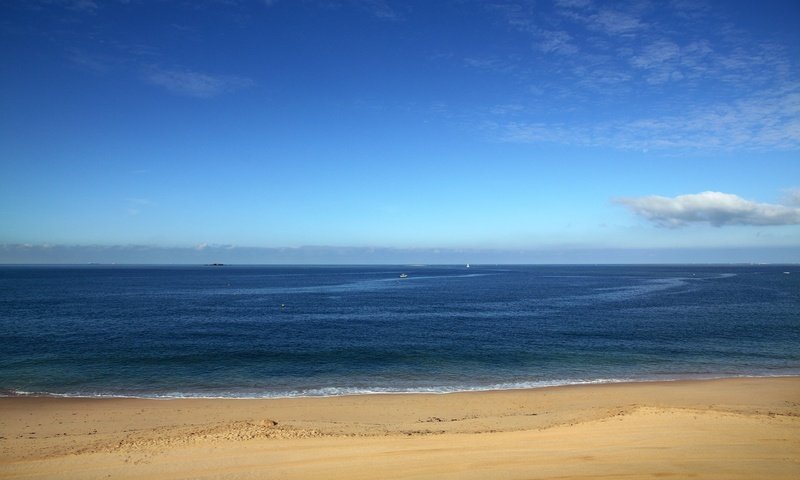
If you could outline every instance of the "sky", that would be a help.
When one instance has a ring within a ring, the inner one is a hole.
[[[555,263],[800,262],[800,3],[793,1],[656,1],[538,0],[534,1],[252,0],[181,1],[137,0],[0,0],[0,263],[204,263]]]

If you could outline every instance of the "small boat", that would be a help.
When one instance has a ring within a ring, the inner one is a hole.
[[[407,278],[408,276],[407,274],[403,273],[399,275],[399,278]]]
[[[470,268],[470,264],[468,262],[466,265],[466,268]]]
[[[785,272],[782,273],[788,275],[791,273],[789,271],[785,271]]]

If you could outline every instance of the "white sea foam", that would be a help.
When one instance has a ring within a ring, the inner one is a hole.
[[[120,398],[171,399],[265,399],[352,396],[363,395],[446,394],[468,392],[501,391],[522,390],[566,386],[607,384],[660,382],[690,380],[708,380],[726,378],[773,378],[797,376],[800,372],[786,374],[764,375],[691,375],[666,377],[575,379],[529,381],[500,383],[488,385],[464,385],[409,387],[326,387],[286,391],[235,391],[215,393],[200,392],[120,393],[96,392],[75,392],[65,393],[37,392],[17,390],[0,390],[0,397],[18,397],[22,396],[72,398]]]

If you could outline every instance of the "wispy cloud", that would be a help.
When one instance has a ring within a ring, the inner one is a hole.
[[[79,11],[88,12],[95,12],[98,8],[98,4],[93,0],[62,0],[61,4],[62,3],[71,9]]]
[[[586,71],[575,68],[588,63],[595,65],[600,58],[606,71],[611,68],[638,74],[629,76],[630,81],[657,84],[673,81],[681,81],[685,84],[694,85],[701,81],[711,81],[751,87],[754,82],[765,84],[789,77],[786,73],[791,70],[780,46],[758,41],[719,20],[712,12],[702,9],[689,9],[678,6],[660,9],[649,8],[646,3],[633,3],[615,10],[596,6],[592,2],[566,4],[557,9],[562,20],[555,23],[571,25],[575,33],[584,27],[583,48],[578,47],[574,53],[580,53],[571,65],[576,73],[584,76]],[[690,12],[694,20],[681,19],[680,12]],[[700,17],[704,17],[705,22],[693,22]],[[528,27],[533,32],[537,27]]]
[[[800,187],[796,187],[794,188],[786,189],[783,201],[784,204],[789,206],[800,207]]]
[[[561,15],[584,25],[587,29],[613,36],[627,35],[650,27],[638,11],[643,8],[633,4],[624,4],[617,8],[609,8],[608,6],[590,1],[574,1],[556,0],[555,5]]]
[[[471,68],[504,74],[516,73],[519,69],[518,65],[519,59],[514,57],[506,58],[495,56],[478,56],[474,57],[468,57],[464,59],[464,65]]]
[[[740,100],[695,107],[679,114],[648,117],[625,121],[611,120],[589,123],[554,124],[550,123],[517,121],[491,124],[490,131],[501,141],[519,143],[553,142],[586,146],[604,146],[635,150],[666,149],[723,150],[784,150],[800,148],[800,84],[782,90],[760,92]]]
[[[143,44],[124,44],[117,42],[106,42],[107,51],[90,51],[83,48],[71,47],[66,50],[66,59],[78,68],[99,75],[104,75],[114,71],[129,74],[138,74],[142,81],[180,95],[201,98],[208,98],[254,86],[255,82],[247,77],[235,75],[216,75],[181,67],[163,67],[152,62],[160,57],[158,50]]]
[[[612,35],[619,35],[630,34],[648,27],[640,18],[633,14],[626,12],[609,9],[604,9],[586,16],[577,16],[575,17],[585,22],[588,28]]]
[[[539,40],[535,42],[534,47],[546,53],[554,53],[564,55],[572,55],[577,53],[579,49],[575,43],[573,38],[567,31],[551,30],[539,30],[535,33]]]
[[[102,7],[105,2],[110,3],[110,0],[99,1],[91,0],[27,0],[23,2],[4,2],[7,3],[17,3],[17,6],[34,10],[40,10],[60,8],[64,12],[70,12],[79,15],[94,14]],[[119,0],[120,3],[125,0]]]
[[[488,122],[483,117],[478,123],[489,127],[497,140],[513,142],[553,142],[591,146],[599,145],[627,149],[649,149],[690,148],[732,150],[792,149],[800,147],[800,85],[797,81],[798,70],[788,47],[734,28],[719,10],[678,1],[662,4],[632,1],[616,3],[612,8],[606,3],[583,0],[554,0],[552,9],[538,2],[536,9],[528,2],[511,0],[492,3],[486,8],[512,29],[530,38],[532,47],[528,52],[498,50],[493,61],[470,56],[464,64],[507,75],[532,93],[526,102],[517,90],[512,101],[535,106],[531,112],[560,110],[557,123],[544,121],[542,116],[515,116],[514,122],[495,118]],[[629,108],[640,103],[648,108]],[[565,105],[574,113],[571,119]]]
[[[49,5],[56,5],[65,7],[65,8],[79,12],[89,13],[93,13],[97,11],[99,7],[98,2],[91,0],[39,0],[35,2],[46,6]]]
[[[397,8],[391,5],[385,0],[307,0],[307,2],[312,4],[319,8],[331,10],[348,9],[352,9],[366,13],[379,19],[393,21],[403,19],[403,14]]]
[[[96,74],[106,74],[119,62],[111,56],[97,53],[90,53],[82,49],[76,48],[69,48],[66,53],[67,60],[80,69]]]
[[[800,86],[782,91],[765,91],[737,101],[696,108],[684,115],[637,120],[620,128],[621,142],[627,142],[635,148],[684,147],[703,149],[788,149],[800,147]]]
[[[186,69],[174,68],[150,67],[144,71],[144,80],[153,85],[164,88],[170,92],[191,97],[208,98],[253,86],[255,82],[250,78],[231,75],[215,75]]]
[[[681,80],[684,76],[680,69],[681,60],[682,54],[681,47],[671,40],[661,39],[652,42],[644,47],[631,58],[630,62],[634,67],[645,71],[645,78],[647,82],[654,83],[663,83],[672,80]]]
[[[397,11],[393,8],[384,0],[352,0],[355,6],[367,12],[380,19],[387,20],[396,20],[400,18],[400,16]]]
[[[733,194],[711,191],[694,194],[680,195],[675,197],[651,196],[615,199],[615,202],[627,207],[634,213],[654,223],[659,226],[673,228],[695,223],[705,223],[719,227],[726,225],[744,225],[767,226],[800,224],[800,208],[784,205],[761,203],[745,199]]]
[[[588,7],[592,5],[592,0],[555,0],[554,3],[557,7],[566,8],[584,8]]]
[[[125,202],[127,206],[126,210],[129,216],[137,216],[142,213],[142,209],[155,206],[155,203],[148,199],[144,198],[126,198]]]

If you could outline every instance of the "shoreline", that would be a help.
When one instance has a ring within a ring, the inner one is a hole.
[[[745,379],[800,378],[800,373],[790,373],[771,375],[749,374],[725,375],[691,375],[666,378],[646,378],[602,379],[578,381],[567,380],[559,381],[523,382],[472,387],[422,387],[405,390],[375,389],[352,387],[324,387],[297,392],[282,393],[266,393],[262,395],[239,394],[208,395],[201,393],[196,395],[188,393],[162,394],[118,394],[108,393],[94,394],[72,393],[30,392],[11,389],[0,390],[0,398],[40,398],[115,399],[170,400],[279,400],[288,399],[354,397],[380,395],[445,395],[469,393],[498,392],[510,392],[579,386],[674,383],[679,382],[698,382],[722,380]],[[339,391],[343,393],[307,393],[325,390]]]
[[[81,398],[19,396],[0,398],[0,478],[178,478],[585,478],[602,475],[647,478],[656,475],[711,478],[800,478],[800,376],[569,385],[528,389],[432,394],[390,394],[270,399],[205,399]]]

